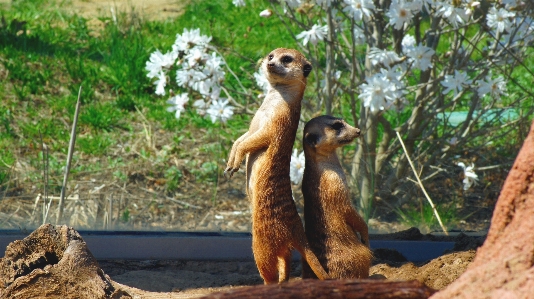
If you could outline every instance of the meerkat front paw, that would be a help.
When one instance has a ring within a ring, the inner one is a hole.
[[[224,173],[225,178],[230,179],[233,175],[233,174],[239,170],[239,167],[235,168],[234,168],[229,164],[226,169],[225,168],[223,175]]]

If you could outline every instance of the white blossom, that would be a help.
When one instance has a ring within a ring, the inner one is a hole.
[[[243,7],[247,5],[245,3],[244,0],[232,0],[232,3],[235,5],[233,6],[239,7]]]
[[[382,68],[381,67],[380,72],[384,77],[385,79],[389,80],[391,84],[394,84],[397,88],[403,88],[404,86],[401,81],[402,76],[402,72],[397,68]]]
[[[346,5],[343,9],[344,12],[348,14],[356,21],[366,20],[370,18],[375,8],[375,6],[372,0],[344,0],[345,5]]]
[[[506,10],[505,8],[496,9],[493,5],[488,12],[487,17],[487,26],[495,30],[499,33],[502,33],[506,31],[509,32],[513,24],[510,18],[515,17],[515,13]]]
[[[327,25],[323,26],[321,26],[317,24],[314,24],[310,30],[301,32],[301,33],[296,36],[297,39],[302,39],[303,46],[304,45],[305,45],[309,42],[313,44],[313,45],[317,45],[318,41],[322,41],[328,32],[328,27]]]
[[[447,141],[450,144],[448,145],[455,146],[459,143],[457,142],[459,142],[457,137],[455,136],[451,138]]]
[[[362,45],[366,43],[366,39],[364,31],[359,27],[357,26],[355,26],[353,31],[354,37],[353,35],[354,40],[357,45]]]
[[[500,99],[501,95],[505,94],[506,87],[506,83],[503,77],[499,77],[492,79],[488,76],[483,80],[478,82],[478,87],[477,91],[479,96],[482,97],[488,93],[492,98],[496,99]]]
[[[476,184],[477,179],[478,181],[478,176],[475,174],[474,169],[474,165],[472,162],[471,166],[467,166],[462,162],[458,162],[457,165],[461,167],[463,167],[462,168],[464,172],[464,178],[463,182],[464,186],[463,190],[467,190],[474,184]]]
[[[259,15],[261,17],[267,18],[271,16],[273,12],[269,9],[264,9],[266,10],[261,11]]]
[[[199,115],[203,116],[205,115],[208,108],[209,108],[209,104],[205,101],[202,99],[198,99],[200,100],[196,100],[193,104],[193,107],[195,107],[197,112]]]
[[[173,51],[177,53],[180,52],[186,51],[194,47],[205,48],[210,41],[211,41],[211,37],[206,36],[200,34],[200,29],[192,29],[191,30],[185,29],[184,30],[183,34],[177,34],[175,42],[172,47]]]
[[[167,77],[165,73],[166,72],[160,71],[159,75],[158,73],[158,78],[155,82],[156,87],[155,94],[158,95],[165,95],[165,88],[167,80]]]
[[[195,48],[191,48],[184,57],[184,59],[187,63],[187,67],[193,68],[200,64],[205,60],[205,56],[207,55],[204,50],[205,49]]]
[[[453,27],[457,28],[461,25],[466,23],[470,19],[471,12],[469,8],[460,6],[456,6],[451,1],[447,2],[439,2],[437,3],[439,7],[436,13],[440,16],[447,19],[449,23],[451,23]]]
[[[463,85],[467,85],[471,83],[471,80],[468,79],[468,75],[467,74],[460,71],[455,70],[455,71],[454,75],[445,75],[444,80],[440,83],[446,88],[442,93],[447,95],[450,91],[454,91],[454,96],[457,96],[459,92],[463,91]]]
[[[171,112],[175,112],[175,116],[178,120],[179,119],[181,114],[185,109],[185,105],[189,100],[188,94],[186,93],[182,93],[182,94],[172,97],[166,102],[172,106],[168,107],[167,106],[167,111]]]
[[[177,75],[176,80],[177,84],[181,87],[189,87],[198,86],[198,83],[203,80],[206,79],[206,75],[202,72],[195,69],[182,69],[177,71]]]
[[[411,7],[408,3],[403,0],[392,0],[389,10],[385,13],[389,18],[389,24],[393,26],[397,30],[406,29],[413,17],[413,13],[412,12]]]
[[[403,39],[401,43],[403,50],[406,53],[414,48],[416,44],[416,40],[415,37],[409,34],[406,34],[403,38]]]
[[[305,164],[305,159],[304,152],[298,153],[297,149],[294,149],[293,153],[291,157],[290,166],[290,177],[291,181],[295,184],[300,184],[302,181],[304,172]]]
[[[266,94],[271,87],[271,86],[265,75],[262,70],[263,69],[259,69],[258,72],[254,73],[253,75],[256,81],[256,84],[262,89],[263,93],[265,93]]]
[[[205,97],[207,97],[211,95],[213,90],[217,88],[218,84],[211,78],[207,78],[204,80],[202,80],[194,82],[191,86],[192,89],[198,92]]]
[[[371,113],[376,113],[376,112],[390,108],[399,97],[399,92],[397,89],[396,85],[391,83],[384,74],[380,73],[367,79],[367,83],[363,83],[360,87],[362,91],[358,97],[363,100],[363,105],[370,108]]]
[[[393,51],[389,51],[385,49],[373,48],[369,51],[368,55],[369,59],[373,65],[376,65],[381,64],[384,66],[388,67],[395,63],[396,62],[400,61],[400,57]]]
[[[160,76],[160,72],[164,69],[170,68],[175,62],[177,58],[177,53],[171,52],[165,53],[167,54],[163,54],[158,50],[154,51],[156,52],[151,53],[149,59],[146,63],[145,69],[149,72],[146,77],[152,78]]]
[[[220,99],[214,100],[206,111],[206,112],[210,117],[212,122],[214,123],[217,121],[221,121],[222,123],[226,123],[228,119],[232,118],[234,107],[228,105],[229,100],[221,98]]]
[[[435,52],[434,50],[421,44],[418,45],[418,46],[408,50],[406,53],[413,63],[412,66],[423,71],[425,71],[432,67],[431,60]]]

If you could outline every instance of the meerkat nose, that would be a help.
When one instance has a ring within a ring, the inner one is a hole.
[[[271,62],[266,65],[270,68],[273,68],[275,65],[275,63]]]
[[[359,135],[361,134],[361,130],[357,128],[356,129],[356,134]]]

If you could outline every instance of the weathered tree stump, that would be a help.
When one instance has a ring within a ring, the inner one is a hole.
[[[15,241],[8,245],[4,256],[0,261],[0,298],[103,298],[124,299],[132,297],[122,291],[115,289],[109,277],[100,269],[96,260],[88,249],[80,235],[73,229],[66,226],[55,226],[47,224],[40,227],[22,240]]]
[[[264,298],[268,299],[297,298],[332,299],[338,298],[353,299],[390,299],[394,298],[399,299],[425,299],[436,292],[418,281],[400,282],[391,282],[376,280],[359,280],[355,279],[329,280],[303,279],[305,280],[294,281],[277,285],[264,285],[240,288],[225,292],[214,293],[201,298],[219,299],[232,298]]]
[[[446,288],[433,296],[432,299],[455,298],[533,298],[534,294],[534,158],[534,121],[529,133],[503,186],[495,208],[487,238],[484,243],[478,250],[474,260],[463,274],[454,282]]]

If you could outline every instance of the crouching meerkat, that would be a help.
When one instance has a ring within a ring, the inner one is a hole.
[[[311,65],[298,50],[279,48],[274,50],[264,58],[261,64],[262,70],[270,84],[270,88],[261,106],[255,114],[246,133],[235,141],[230,152],[225,175],[230,176],[239,169],[242,160],[246,156],[247,193],[251,201],[252,213],[252,248],[256,264],[265,284],[288,281],[290,270],[291,248],[298,250],[311,267],[315,275],[321,279],[327,279],[327,274],[310,248],[306,238],[302,222],[299,216],[293,199],[289,173],[292,147],[295,139],[300,116],[301,104],[308,76],[312,69]]]
[[[305,230],[309,243],[330,278],[368,278],[372,255],[369,246],[368,228],[365,222],[352,205],[345,175],[335,151],[339,147],[350,143],[360,135],[360,130],[351,126],[341,119],[329,116],[319,116],[311,120],[305,125],[303,142],[305,155],[305,164],[302,188],[304,199],[304,212]],[[307,263],[303,260],[303,278],[316,278]]]

